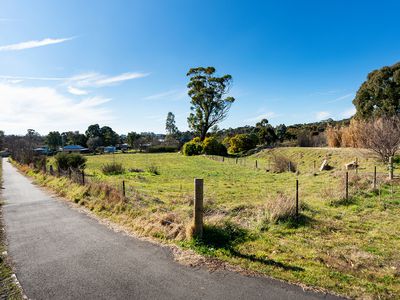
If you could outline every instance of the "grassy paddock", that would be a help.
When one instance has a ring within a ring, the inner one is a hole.
[[[3,227],[1,213],[1,204],[2,206],[1,193],[0,195],[0,299],[23,299],[21,293],[20,289],[15,282],[13,276],[12,278],[13,273],[12,269],[10,265],[7,260],[5,237]],[[2,173],[2,158],[0,158],[0,189],[2,185],[2,179],[1,181]]]
[[[54,189],[62,195],[89,208],[98,214],[120,223],[140,233],[176,243],[206,255],[218,258],[280,279],[325,289],[353,297],[368,297],[384,299],[400,297],[400,242],[398,235],[400,228],[400,189],[398,183],[391,184],[385,181],[387,170],[364,151],[349,149],[307,148],[282,148],[263,152],[238,161],[232,158],[225,159],[201,157],[185,157],[176,153],[164,154],[128,154],[88,156],[86,173],[89,182],[114,186],[117,191],[121,191],[123,179],[126,186],[127,199],[110,198],[108,193],[88,185],[84,187],[71,183],[65,178],[56,178],[26,170],[36,177],[37,181]],[[205,179],[205,236],[202,241],[190,240],[187,234],[192,218],[193,181],[196,177]],[[265,171],[270,168],[273,156],[279,154],[295,162],[299,174],[287,172],[277,174]],[[297,220],[281,211],[294,198],[296,178],[300,183],[301,216]],[[357,175],[355,171],[350,172],[350,199],[344,199],[344,164],[355,159],[359,160],[360,167]],[[100,171],[103,165],[114,162],[122,164],[125,170],[123,175],[105,175]],[[314,174],[312,162],[316,161],[317,170],[325,157],[334,169]],[[378,190],[372,190],[372,177],[374,166],[378,168]],[[271,211],[282,217],[271,217]],[[256,160],[259,168],[255,169]]]

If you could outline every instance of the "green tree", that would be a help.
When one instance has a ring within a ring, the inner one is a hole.
[[[225,146],[221,143],[214,137],[210,136],[212,137],[206,137],[203,142],[202,144],[203,148],[203,153],[207,154],[208,155],[219,155],[223,156],[227,154],[227,150]]]
[[[276,126],[275,131],[275,133],[277,137],[281,142],[285,139],[287,130],[287,127],[283,124],[279,124],[281,125]]]
[[[4,144],[5,136],[4,131],[0,130],[0,150],[2,150],[4,146]]]
[[[238,134],[229,139],[229,145],[228,152],[231,153],[238,153],[250,150],[256,147],[257,143],[257,136],[254,134]]]
[[[86,146],[87,139],[86,135],[79,133],[79,131],[67,131],[69,132],[64,132],[61,134],[62,140],[62,145],[77,145]]]
[[[256,126],[258,133],[258,138],[260,143],[269,145],[275,142],[277,138],[274,130],[273,127],[269,124],[267,119],[262,119],[261,121],[256,124]]]
[[[368,74],[367,80],[360,87],[353,102],[356,108],[356,117],[362,119],[367,119],[373,117],[392,116],[400,113],[400,62],[390,66],[386,66],[378,70],[375,70]]]
[[[111,127],[107,126],[103,126],[100,130],[101,132],[101,136],[103,141],[103,145],[106,146],[115,146],[118,142],[119,144],[119,135],[114,131],[113,131]]]
[[[135,149],[139,148],[139,143],[141,135],[135,132],[129,132],[127,136],[127,142],[129,146],[133,149]]]
[[[53,132],[49,132],[46,138],[46,143],[49,148],[50,149],[54,151],[58,149],[61,145],[62,147],[62,139],[61,134],[57,131],[51,131]]]
[[[93,138],[100,137],[101,139],[102,133],[100,127],[98,124],[92,124],[94,125],[90,125],[86,131],[85,134],[89,140],[89,138]]]
[[[191,107],[192,113],[189,115],[188,120],[189,127],[199,135],[201,140],[204,140],[209,129],[225,119],[230,108],[235,99],[232,97],[225,97],[228,92],[232,82],[232,75],[225,75],[221,77],[215,77],[215,68],[211,67],[191,68],[187,74],[190,79],[187,87],[189,88],[188,94],[191,98]]]
[[[172,112],[168,112],[167,118],[166,121],[166,131],[168,135],[170,135],[174,136],[178,133],[178,129],[175,122],[175,116]]]
[[[101,137],[97,136],[95,137],[91,137],[87,140],[87,144],[88,148],[92,151],[95,151],[98,147],[102,146],[102,141]]]

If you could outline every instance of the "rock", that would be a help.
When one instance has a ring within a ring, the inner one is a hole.
[[[358,165],[356,161],[352,161],[352,162],[345,164],[346,170],[353,170],[357,168],[358,166]]]
[[[331,168],[328,164],[327,158],[326,160],[325,158],[321,165],[319,171],[330,170]]]

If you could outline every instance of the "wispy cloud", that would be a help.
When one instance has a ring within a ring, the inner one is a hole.
[[[179,100],[185,98],[187,95],[187,90],[185,89],[175,89],[163,92],[162,92],[148,96],[143,98],[145,100],[151,100],[166,99]]]
[[[326,119],[331,116],[331,113],[326,111],[319,111],[321,112],[317,112],[315,115],[315,117],[317,121],[321,121]]]
[[[150,74],[142,73],[123,73],[123,74],[111,77],[107,77],[102,79],[100,79],[94,82],[95,84],[96,85],[101,86],[110,85],[125,81],[134,79],[141,78],[148,76]]]
[[[88,93],[88,92],[82,89],[77,88],[70,86],[68,88],[68,92],[74,95],[80,96],[83,95],[87,95]]]
[[[48,38],[40,40],[35,40],[29,41],[13,44],[0,46],[0,51],[17,51],[34,48],[41,47],[49,45],[62,43],[71,40],[75,38],[76,37],[71,37],[67,38]]]
[[[77,95],[83,95],[83,90],[80,88],[95,88],[114,85],[130,80],[146,77],[150,73],[130,72],[124,73],[117,75],[111,76],[102,74],[95,72],[89,72],[87,73],[83,73],[69,77],[65,77],[29,76],[18,76],[0,75],[0,79],[12,80],[35,81],[56,81],[63,85],[67,86],[70,93]]]
[[[64,77],[41,77],[23,76],[14,76],[4,75],[0,75],[0,79],[23,80],[43,81],[60,81],[67,80],[70,78]]]
[[[113,119],[112,112],[103,105],[112,99],[99,97],[94,97],[77,100],[65,96],[59,93],[56,89],[49,87],[31,87],[4,83],[0,83],[0,95],[2,110],[0,121],[0,128],[10,133],[24,133],[27,128],[32,128],[44,134],[52,130],[56,130],[63,131],[67,130],[84,129],[90,124],[100,121],[110,121]]]
[[[345,118],[349,118],[353,116],[356,112],[356,110],[353,106],[352,108],[349,108],[344,111],[340,114],[341,116],[341,117]]]
[[[327,104],[332,103],[339,102],[346,99],[353,97],[354,97],[354,93],[349,93],[347,94],[346,94],[342,96],[336,98],[332,100],[325,102]]]
[[[247,122],[257,122],[263,119],[273,119],[278,117],[282,115],[279,115],[274,112],[266,112],[268,113],[264,113],[244,120]]]
[[[326,91],[317,91],[309,94],[309,96],[327,96],[336,94],[340,92],[341,91],[335,90],[328,90]]]

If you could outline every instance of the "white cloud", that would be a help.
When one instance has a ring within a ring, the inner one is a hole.
[[[331,113],[329,112],[323,111],[319,111],[321,112],[317,112],[315,116],[316,120],[319,121],[324,120],[331,116]]]
[[[183,97],[187,96],[187,90],[185,89],[180,90],[174,89],[175,90],[170,90],[168,91],[155,94],[142,98],[145,100],[149,100],[168,99],[179,100],[185,98]]]
[[[88,93],[88,92],[82,89],[77,88],[70,86],[68,88],[68,92],[74,95],[80,96],[85,95],[89,94]]]
[[[16,76],[4,75],[0,75],[1,80],[2,79],[20,80],[24,80],[43,81],[60,81],[67,80],[70,78],[64,77],[41,77],[23,76]]]
[[[48,38],[41,40],[35,40],[23,42],[15,44],[0,46],[0,51],[16,51],[34,48],[60,43],[74,39],[74,37],[70,37],[68,38]]]
[[[257,116],[246,119],[245,121],[250,122],[257,122],[263,119],[271,119],[279,117],[281,115],[279,115],[274,112],[266,112],[268,113],[264,113]]]
[[[150,74],[140,73],[124,73],[116,76],[101,78],[94,82],[95,85],[99,86],[103,86],[110,85],[129,80],[145,77],[149,75]]]
[[[354,93],[350,93],[345,95],[344,95],[336,98],[332,100],[326,102],[327,104],[329,103],[333,103],[341,101],[347,99],[351,97],[354,97]]]
[[[1,101],[0,124],[0,128],[8,133],[13,133],[24,134],[27,128],[33,128],[39,132],[45,134],[52,130],[64,131],[69,130],[84,130],[89,125],[93,123],[109,121],[113,119],[110,111],[104,107],[104,104],[111,100],[100,97],[95,97],[76,100],[65,96],[59,93],[56,89],[49,87],[29,87],[4,83],[0,83],[0,97]]]
[[[84,73],[73,76],[67,79],[68,82],[74,85],[81,87],[99,87],[113,85],[129,80],[141,78],[149,75],[145,73],[125,73],[118,75],[113,76],[109,76],[94,72],[90,72],[88,73]]]
[[[132,72],[123,73],[115,76],[110,76],[102,74],[95,72],[89,72],[87,73],[83,73],[69,77],[52,77],[30,76],[20,76],[0,75],[0,79],[13,80],[36,81],[55,81],[60,82],[60,84],[68,86],[68,90],[71,94],[80,95],[84,95],[83,91],[87,93],[88,92],[79,88],[97,88],[107,86],[115,85],[126,81],[145,77],[149,75],[148,73]]]
[[[356,112],[356,110],[354,107],[352,108],[347,109],[341,113],[341,117],[345,118],[349,118],[353,116]]]

